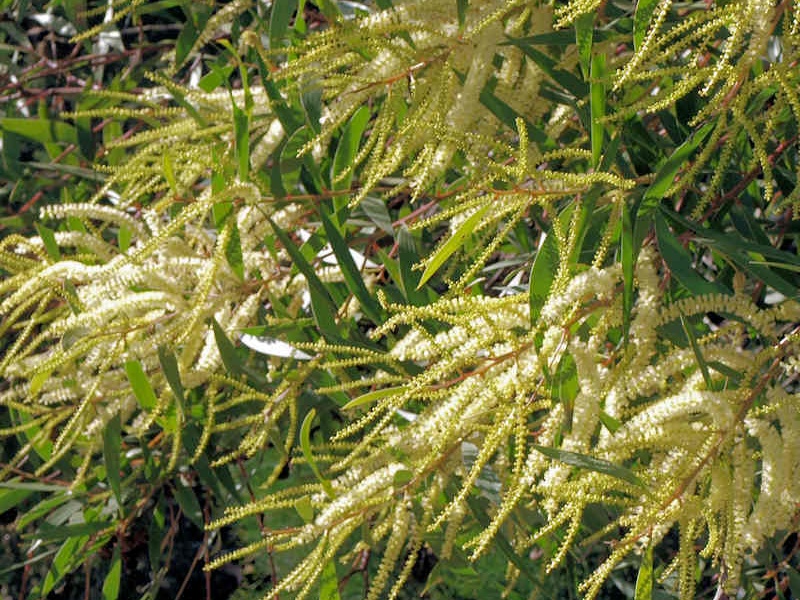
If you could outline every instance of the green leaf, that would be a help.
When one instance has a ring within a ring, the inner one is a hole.
[[[0,489],[0,515],[18,506],[34,493],[34,490],[18,489]]]
[[[338,308],[330,296],[327,290],[312,267],[286,233],[275,224],[272,220],[268,219],[278,240],[290,256],[294,265],[306,279],[313,304],[316,299],[315,317],[327,323],[330,322],[335,323],[335,318]]]
[[[698,295],[713,293],[724,293],[725,289],[716,282],[708,281],[692,268],[693,259],[689,253],[671,232],[664,218],[660,213],[656,213],[654,219],[656,236],[660,253],[676,280],[693,294]]]
[[[479,224],[481,220],[488,211],[492,204],[487,204],[480,208],[461,224],[459,227],[450,237],[428,260],[417,287],[418,290],[430,279],[448,258],[462,246],[465,239],[473,233]]]
[[[606,460],[574,452],[532,444],[533,448],[552,459],[580,468],[608,475],[646,489],[646,485],[636,474],[626,467],[612,463]]]
[[[343,16],[337,4],[334,0],[319,0],[314,3],[319,7],[322,14],[332,23],[339,23],[343,20]]]
[[[800,257],[772,247],[754,243],[738,236],[731,232],[722,233],[689,220],[679,214],[662,207],[662,212],[671,219],[685,227],[696,232],[703,243],[729,258],[740,269],[751,274],[754,278],[759,279],[776,290],[789,298],[800,299],[797,286],[787,280],[763,264],[765,255],[796,266],[800,266]]]
[[[418,271],[414,271],[413,267],[419,260],[415,239],[405,226],[404,224],[397,229],[396,239],[399,249],[398,263],[399,279],[399,283],[406,299],[412,304],[419,306],[426,304],[427,300],[425,294],[420,291],[421,284],[418,285],[420,276]]]
[[[340,600],[340,595],[338,589],[339,582],[335,566],[335,561],[331,560],[326,563],[326,564],[322,572],[320,582],[320,589],[319,600]]]
[[[243,255],[241,245],[241,240],[239,230],[235,220],[231,220],[231,233],[225,249],[225,253],[228,263],[232,270],[240,280],[244,280],[245,276],[244,268]]]
[[[634,31],[633,35],[634,49],[638,51],[640,49],[646,35],[651,18],[659,0],[638,0],[636,6],[634,17]]]
[[[64,122],[46,119],[24,118],[1,118],[0,123],[0,131],[13,133],[42,144],[50,143],[73,144],[78,144],[76,128]]]
[[[231,74],[235,69],[234,65],[223,66],[211,65],[211,71],[200,79],[197,86],[207,93],[212,92],[227,82]]]
[[[623,279],[623,319],[622,324],[624,345],[627,344],[633,306],[634,286],[634,266],[638,252],[638,248],[634,241],[634,228],[629,207],[623,203],[622,210],[622,224],[620,250]]]
[[[649,544],[643,556],[636,582],[634,600],[652,600],[654,579],[653,568],[653,544]]]
[[[673,153],[660,167],[653,182],[646,191],[637,210],[631,216],[634,227],[633,242],[637,249],[634,255],[635,260],[638,250],[652,225],[653,215],[666,193],[673,184],[675,178],[682,167],[692,154],[711,132],[715,124],[711,121],[698,130],[676,149]]]
[[[509,43],[517,46],[556,83],[577,99],[585,98],[589,93],[589,86],[571,73],[557,68],[557,62],[545,54],[531,47],[531,45],[523,39],[510,39]]]
[[[173,488],[174,496],[179,506],[186,517],[202,531],[205,527],[202,510],[197,498],[192,488],[184,484],[179,476],[175,481]]]
[[[322,105],[322,87],[317,80],[313,80],[304,86],[300,99],[305,115],[305,121],[315,136],[321,132]]]
[[[342,410],[348,410],[369,404],[377,400],[399,394],[406,389],[404,386],[395,387],[375,390],[362,395],[350,401],[342,407]]]
[[[52,373],[52,369],[48,369],[43,371],[38,371],[31,377],[29,387],[29,394],[32,396],[37,394],[41,389],[44,384],[49,378]]]
[[[605,127],[603,121],[606,115],[606,88],[605,84],[606,72],[606,57],[604,53],[596,53],[591,60],[591,136],[592,164],[596,169],[599,165],[604,145]]]
[[[310,496],[302,496],[295,502],[294,506],[296,511],[306,524],[314,521],[314,511]]]
[[[113,530],[113,525],[109,522],[97,520],[87,520],[87,522],[55,526],[47,522],[41,523],[36,532],[36,538],[48,542],[58,542],[67,539],[73,539],[79,536],[93,536],[102,531],[108,532]]]
[[[328,341],[333,343],[342,342],[342,338],[339,334],[336,317],[337,311],[332,309],[327,299],[327,295],[323,296],[314,288],[309,288],[310,302],[314,321],[319,330]]]
[[[176,41],[175,48],[175,65],[182,65],[187,58],[198,37],[198,32],[191,19],[186,19],[182,24],[182,29]]]
[[[65,486],[61,485],[49,484],[34,482],[26,482],[15,480],[0,482],[0,489],[23,490],[34,492],[61,492],[65,490]]]
[[[379,324],[383,322],[383,312],[379,304],[373,297],[365,285],[362,275],[355,263],[346,242],[323,208],[320,212],[320,216],[326,236],[335,255],[347,288],[359,302],[363,311],[374,323]]]
[[[65,279],[63,285],[66,299],[74,315],[82,313],[82,308],[79,296],[76,288],[73,282],[68,279]]]
[[[333,488],[329,481],[323,477],[318,467],[315,459],[313,455],[310,438],[311,426],[316,414],[316,409],[312,408],[308,413],[301,424],[300,433],[300,440],[301,450],[309,466],[322,485],[326,493],[330,498],[334,498],[334,493]]]
[[[414,473],[411,471],[406,469],[402,469],[394,473],[393,482],[393,486],[396,488],[403,487],[414,479]]]
[[[250,159],[249,134],[250,128],[249,124],[250,120],[247,112],[243,110],[233,103],[232,108],[233,124],[234,128],[235,150],[237,159],[238,171],[238,176],[241,181],[248,181],[249,177]]]
[[[579,16],[575,21],[575,40],[578,50],[581,68],[585,80],[589,79],[591,75],[592,50],[595,14],[596,13],[590,12]]]
[[[298,6],[297,0],[275,0],[272,4],[269,26],[269,45],[270,49],[275,49],[282,46],[287,33],[291,18]]]
[[[185,393],[180,376],[178,362],[174,353],[161,345],[158,350],[159,361],[163,372],[167,381],[175,396],[179,401],[183,402]]]
[[[703,356],[695,335],[690,324],[686,320],[682,314],[680,320],[685,334],[690,344],[702,374],[707,390],[713,390],[713,382],[710,376],[708,365]]]
[[[559,252],[554,234],[548,234],[541,244],[532,265],[529,281],[529,296],[531,325],[535,328],[542,309],[548,298],[552,284],[559,267]]]
[[[121,556],[119,543],[115,545],[108,573],[104,581],[102,588],[102,596],[103,600],[117,600],[119,595],[121,578]]]
[[[48,255],[53,261],[57,261],[61,260],[61,255],[59,247],[55,237],[54,231],[40,223],[35,224],[36,229]]]
[[[157,404],[157,398],[149,381],[139,361],[133,360],[125,362],[125,368],[126,374],[138,403],[142,409],[149,411],[153,410]]]
[[[178,188],[171,159],[169,152],[165,151],[162,156],[162,164],[164,176],[168,184],[173,195],[178,196]]]
[[[64,577],[82,562],[82,557],[80,550],[88,540],[88,536],[81,536],[79,537],[70,537],[63,543],[54,557],[52,564],[44,579],[39,595],[42,598],[46,597]]]
[[[605,428],[612,434],[616,432],[621,426],[621,422],[605,412],[606,411],[600,411],[599,419]]]
[[[387,234],[394,236],[394,230],[393,223],[385,204],[382,199],[367,195],[360,203],[359,207],[371,221]]]
[[[370,111],[365,105],[355,111],[342,131],[331,166],[330,177],[334,190],[345,190],[350,188],[353,177],[351,166],[359,148],[362,136],[370,120]],[[340,175],[347,171],[347,176],[339,179]]]
[[[517,130],[517,119],[522,118],[525,124],[529,139],[539,144],[544,145],[548,142],[548,138],[544,131],[532,123],[493,93],[493,88],[497,81],[491,78],[479,95],[480,102],[500,121],[507,126],[513,129]]]
[[[126,253],[129,248],[132,237],[132,232],[127,226],[121,225],[117,233],[118,245],[119,248],[122,253]]]
[[[74,497],[71,490],[66,489],[63,491],[54,493],[38,503],[33,507],[20,515],[15,525],[19,532],[23,530],[29,525],[43,518],[52,513],[62,505],[71,503],[75,503],[79,511],[81,503],[71,499]],[[4,492],[0,492],[0,515],[4,511],[2,499]]]
[[[234,345],[227,336],[225,332],[215,318],[212,318],[212,326],[216,342],[224,365],[231,374],[238,375],[243,374],[243,365],[237,353]]]
[[[107,422],[103,434],[103,457],[106,469],[106,477],[119,507],[122,507],[120,472],[121,438],[121,418],[118,412],[114,417]]]
[[[464,28],[466,17],[469,7],[469,0],[456,0],[457,16],[460,30]]]

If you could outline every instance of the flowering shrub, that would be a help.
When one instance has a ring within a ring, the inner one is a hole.
[[[211,573],[253,562],[262,578],[240,586],[269,596],[401,598],[419,578],[429,594],[456,597],[457,573],[478,574],[463,562],[500,558],[508,567],[488,588],[494,596],[600,597],[611,586],[628,598],[797,595],[796,547],[759,558],[777,540],[795,538],[800,497],[800,418],[797,389],[800,260],[796,241],[799,6],[740,0],[721,4],[477,1],[321,2],[317,10],[278,0],[267,6],[235,1],[218,7],[185,6],[186,27],[138,92],[91,91],[55,124],[117,123],[119,130],[92,164],[103,182],[44,204],[33,232],[13,232],[0,239],[3,428],[0,507],[17,510],[19,528],[43,526],[31,536],[62,544],[30,594],[44,598],[98,548],[111,555],[111,568],[86,566],[87,579],[102,577],[104,597],[123,597],[136,524],[146,522],[152,598],[171,569],[159,539],[174,541],[182,514],[206,533],[191,567],[206,565],[205,594],[211,594]],[[133,1],[75,39],[80,43],[144,18],[146,4]],[[217,532],[239,527],[239,543],[229,544]],[[4,136],[12,141],[15,119],[5,117]]]

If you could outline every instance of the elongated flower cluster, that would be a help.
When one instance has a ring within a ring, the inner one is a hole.
[[[44,474],[69,452],[81,446],[83,458],[74,482],[81,485],[110,421],[119,416],[126,432],[143,436],[152,426],[173,440],[166,471],[174,470],[184,444],[182,434],[189,411],[200,420],[202,433],[197,447],[190,449],[195,458],[204,452],[212,433],[242,429],[246,431],[235,454],[250,454],[267,444],[264,430],[288,412],[295,423],[294,399],[300,382],[269,384],[267,372],[259,390],[230,374],[220,351],[221,337],[236,341],[242,329],[258,323],[256,317],[271,297],[291,297],[296,315],[300,317],[305,280],[287,270],[288,256],[263,244],[275,227],[295,229],[302,212],[293,203],[265,203],[263,188],[232,176],[229,144],[219,120],[230,119],[231,102],[245,103],[241,92],[229,95],[189,93],[195,114],[155,103],[173,94],[168,87],[150,91],[145,108],[127,109],[131,117],[171,117],[171,123],[139,134],[117,144],[137,149],[128,162],[114,170],[91,202],[47,206],[41,213],[40,236],[28,238],[12,235],[0,240],[0,267],[11,274],[0,283],[0,332],[12,339],[0,362],[0,375],[8,384],[0,393],[0,404],[18,412],[16,424],[2,433],[26,432],[31,442],[3,467],[4,474],[15,468],[33,449],[43,458],[36,471]],[[252,166],[258,169],[282,139],[283,132],[264,107],[252,114],[256,143]],[[108,116],[122,109],[99,109],[82,116]],[[224,181],[223,186],[208,186],[209,177]],[[141,389],[141,376],[153,391]],[[264,90],[248,91],[259,100]],[[183,397],[183,389],[198,397]],[[206,126],[197,130],[197,118]]]

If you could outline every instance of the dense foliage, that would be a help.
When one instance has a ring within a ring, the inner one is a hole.
[[[595,598],[798,598],[797,531],[800,502],[798,171],[800,5],[791,1],[731,0],[727,2],[468,0],[209,2],[20,3],[4,0],[0,43],[0,196],[4,201],[0,235],[0,505],[12,543],[0,557],[5,592],[23,598],[289,597],[294,598]]]

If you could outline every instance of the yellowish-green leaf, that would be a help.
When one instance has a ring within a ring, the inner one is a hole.
[[[355,398],[343,406],[341,410],[349,410],[361,406],[367,405],[384,398],[399,394],[406,388],[402,386],[375,390],[362,395]]]
[[[315,459],[313,455],[310,438],[311,426],[316,414],[316,410],[312,408],[308,413],[301,424],[300,435],[300,440],[301,450],[307,462],[315,475],[322,485],[327,495],[332,498],[335,494],[329,481],[323,477],[318,467]]]
[[[634,600],[652,600],[654,578],[653,569],[653,545],[649,544],[642,559],[636,582]]]
[[[135,396],[140,406],[145,410],[149,411],[154,409],[157,404],[157,398],[149,381],[139,361],[133,360],[125,362],[125,371]]]
[[[103,434],[103,457],[106,469],[106,477],[119,506],[122,506],[121,493],[120,466],[121,440],[121,419],[118,413],[106,424]]]
[[[109,570],[102,587],[102,594],[103,600],[117,600],[119,595],[121,578],[121,557],[119,544],[115,545]]]
[[[296,511],[305,523],[311,523],[314,519],[314,511],[310,496],[303,496],[296,501],[294,506]]]
[[[634,473],[629,469],[623,466],[598,458],[574,452],[533,444],[533,448],[552,459],[580,468],[608,475],[627,482],[642,488],[646,488],[645,483]]]
[[[428,261],[418,284],[417,289],[419,289],[434,275],[447,259],[461,247],[466,238],[474,232],[487,212],[491,208],[491,204],[486,204],[470,216],[434,254]]]
[[[338,577],[336,573],[335,562],[332,560],[327,562],[323,570],[320,581],[320,591],[319,600],[340,600],[340,595],[338,589]]]

